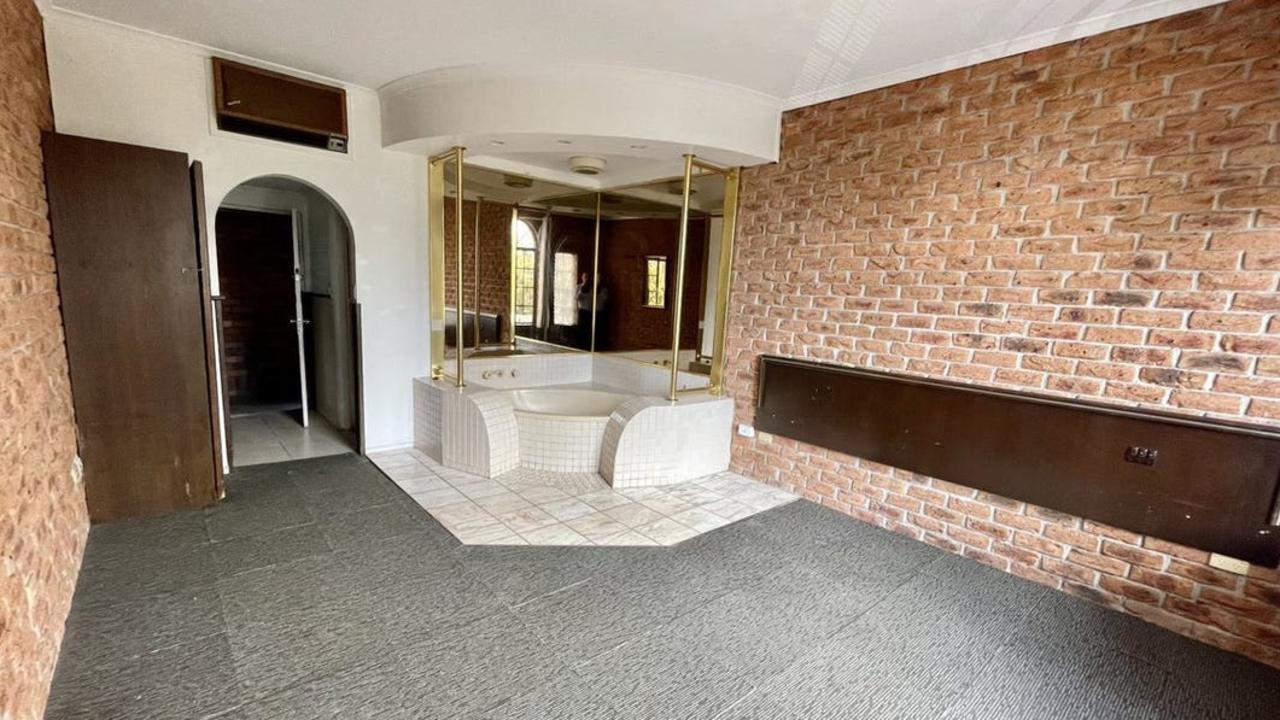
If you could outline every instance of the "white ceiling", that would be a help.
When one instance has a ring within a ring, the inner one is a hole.
[[[374,89],[406,76],[441,68],[478,64],[592,63],[676,72],[740,86],[778,98],[784,107],[795,107],[1211,4],[1216,0],[697,0],[360,0],[51,0],[55,6]]]

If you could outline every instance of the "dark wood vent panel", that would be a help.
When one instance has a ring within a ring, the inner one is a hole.
[[[761,360],[756,427],[761,430],[899,468],[1270,567],[1280,565],[1280,527],[1272,526],[1280,483],[1280,431],[1245,424],[1214,421],[1045,396],[997,390],[765,355]]]
[[[345,90],[215,57],[212,61],[215,87],[215,108],[218,127],[223,130],[343,152],[347,152],[348,128]]]

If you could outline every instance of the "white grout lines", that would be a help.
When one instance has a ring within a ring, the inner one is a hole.
[[[371,454],[370,460],[463,543],[489,545],[571,545],[638,546],[672,545],[732,522],[794,500],[796,496],[728,471],[683,483],[657,487],[613,489],[596,473],[561,473],[518,468],[493,480],[442,466],[417,449]]]

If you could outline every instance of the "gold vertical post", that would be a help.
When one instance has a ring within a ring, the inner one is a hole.
[[[431,377],[437,379],[443,376],[443,366],[445,350],[445,252],[444,189],[445,181],[444,166],[448,159],[436,157],[428,160],[428,241],[430,372]]]
[[[456,226],[456,291],[457,307],[455,333],[456,364],[455,381],[458,388],[465,387],[464,364],[464,320],[465,316],[463,264],[464,240],[464,171],[463,166],[464,148],[459,146],[453,148],[456,167],[457,201],[455,216]]]
[[[598,314],[599,278],[599,260],[601,231],[602,193],[596,192],[594,241],[592,279],[591,317],[590,340],[590,352],[594,353],[596,348],[596,333]]]
[[[740,168],[731,168],[725,176],[725,191],[723,203],[722,232],[717,272],[718,276],[717,291],[715,302],[713,348],[710,379],[711,391],[716,394],[724,394],[724,378],[727,367],[726,347],[727,343],[727,320],[728,304],[731,292],[731,282],[740,176]]]
[[[481,292],[480,285],[481,281],[480,262],[481,253],[480,249],[481,235],[481,209],[483,198],[477,195],[475,215],[474,240],[473,256],[474,262],[473,272],[475,277],[473,281],[474,287],[474,319],[473,338],[475,350],[479,351],[481,346],[481,306],[480,302]]]
[[[675,293],[673,309],[673,320],[670,387],[669,392],[669,400],[674,401],[678,399],[679,354],[680,348],[683,296],[689,211],[694,155],[685,154],[681,209],[675,275]]]
[[[508,247],[509,259],[509,268],[508,285],[509,289],[507,331],[510,335],[509,342],[513,350],[517,346],[516,331],[516,247],[519,217],[519,206],[513,206],[511,212]]]

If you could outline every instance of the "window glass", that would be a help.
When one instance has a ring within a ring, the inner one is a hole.
[[[536,241],[534,232],[528,222],[521,220],[516,223],[516,233],[514,253],[514,272],[513,285],[515,296],[515,324],[520,325],[532,325],[534,320],[536,289],[537,263]]]
[[[648,256],[646,260],[646,291],[645,306],[650,307],[661,308],[666,306],[666,294],[667,260],[665,256]]]
[[[554,281],[553,320],[554,324],[562,326],[573,326],[577,324],[577,254],[566,252],[556,252],[553,259]]]

